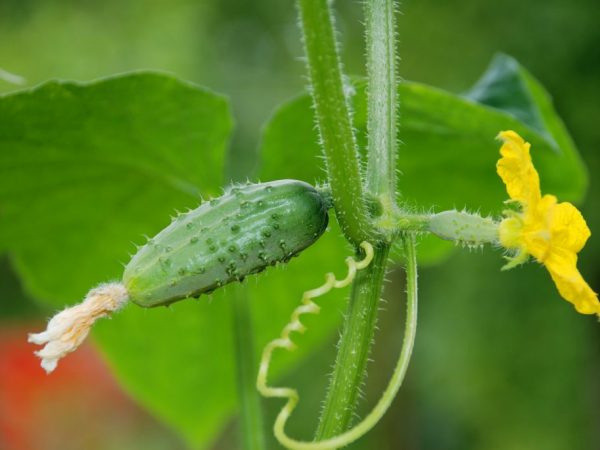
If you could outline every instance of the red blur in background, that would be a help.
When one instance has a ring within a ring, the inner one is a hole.
[[[40,365],[40,360],[32,353],[38,348],[27,342],[27,333],[43,329],[45,324],[36,322],[29,325],[10,326],[0,329],[0,450],[96,450],[148,448],[184,448],[173,435],[141,409],[119,388],[105,364],[90,344],[85,344],[79,349],[62,360],[54,372],[47,375]]]

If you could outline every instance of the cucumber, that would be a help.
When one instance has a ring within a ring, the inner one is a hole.
[[[241,281],[248,275],[260,272],[268,266],[287,261],[317,240],[327,227],[329,201],[309,184],[294,180],[280,180],[273,182],[232,187],[221,197],[207,201],[194,210],[176,217],[173,222],[138,250],[124,270],[123,281],[130,300],[143,307],[166,305],[183,298],[196,297],[203,293],[209,293],[226,284],[236,280]]]

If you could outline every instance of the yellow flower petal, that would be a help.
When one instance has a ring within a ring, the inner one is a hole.
[[[497,165],[498,173],[506,185],[510,198],[519,201],[522,207],[522,212],[506,212],[506,217],[499,226],[499,241],[505,248],[518,250],[517,257],[509,258],[509,263],[503,268],[510,268],[522,262],[528,254],[532,255],[547,268],[562,297],[573,304],[579,313],[600,315],[600,303],[596,294],[585,281],[577,269],[577,254],[584,246],[591,233],[581,213],[569,202],[558,203],[556,197],[552,195],[541,196],[538,174],[533,165],[530,155],[530,145],[513,131],[503,131],[498,136],[503,142],[500,152],[502,156]]]
[[[539,262],[545,263],[546,259],[554,252],[558,250],[564,250],[576,254],[582,249],[591,233],[580,212],[569,202],[558,203],[555,197],[551,195],[544,195],[534,210],[530,209],[523,219],[525,223],[521,231],[520,244],[526,247],[528,252],[534,256]]]
[[[538,202],[541,197],[540,189],[539,176],[533,165],[530,154],[530,144],[524,141],[518,134],[513,131],[502,131],[497,137],[503,141],[500,151],[502,157],[497,164],[497,172],[506,186],[509,195],[511,199],[519,201],[524,205],[532,206]]]
[[[523,215],[524,226],[521,235],[521,245],[525,247],[528,253],[534,256],[539,262],[544,263],[548,256],[552,251],[555,246],[552,231],[552,220],[557,204],[557,198],[551,195],[544,195],[534,207],[528,209]]]
[[[555,206],[550,226],[553,241],[555,245],[572,251],[578,253],[584,246],[591,233],[583,217],[577,208],[568,202],[563,202]]]
[[[584,314],[600,314],[600,304],[596,294],[585,281],[576,267],[577,256],[573,253],[565,250],[560,250],[552,253],[544,263],[550,274],[558,290],[562,297],[573,304],[578,312]]]

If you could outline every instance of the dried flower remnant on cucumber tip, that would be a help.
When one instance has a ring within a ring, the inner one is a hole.
[[[569,202],[558,202],[554,195],[541,195],[539,176],[532,162],[530,152],[530,144],[526,142],[514,131],[502,131],[498,137],[503,143],[500,152],[502,157],[497,164],[497,171],[506,186],[510,198],[509,202],[519,203],[520,211],[507,210],[499,228],[499,239],[502,246],[514,252],[514,256],[509,257],[504,269],[508,269],[525,262],[530,254],[548,270],[562,297],[573,304],[579,313],[600,315],[600,303],[596,294],[585,281],[577,268],[577,254],[584,246],[591,233],[581,213]]]
[[[82,303],[65,309],[53,317],[49,322],[44,332],[29,335],[29,342],[45,346],[40,350],[34,353],[42,359],[41,366],[48,373],[52,372],[56,367],[60,359],[77,349],[87,336],[95,321],[121,309],[128,302],[128,296],[125,287],[119,283],[107,283],[90,290]]]

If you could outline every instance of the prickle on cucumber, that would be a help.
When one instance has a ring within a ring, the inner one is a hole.
[[[481,217],[479,214],[462,211],[451,210],[435,214],[429,218],[428,230],[440,238],[453,241],[464,246],[475,248],[479,247],[486,243],[495,244],[498,242],[498,223],[489,217]]]
[[[327,227],[329,202],[325,196],[307,183],[294,180],[281,180],[265,183],[233,186],[221,197],[205,202],[190,212],[177,216],[172,223],[139,249],[125,268],[123,282],[130,300],[141,306],[150,307],[169,304],[177,300],[210,292],[228,283],[262,271],[268,266],[287,261],[317,240]]]

